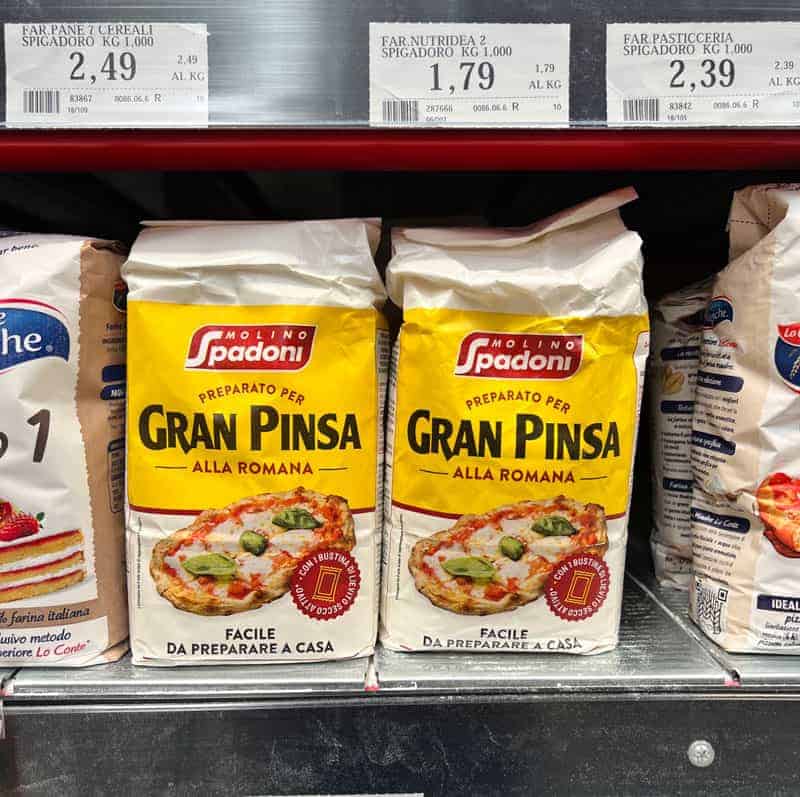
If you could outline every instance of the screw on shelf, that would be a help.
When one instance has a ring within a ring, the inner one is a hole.
[[[689,746],[687,752],[689,760],[694,767],[704,768],[709,766],[714,762],[716,753],[711,743],[705,740],[695,740]]]

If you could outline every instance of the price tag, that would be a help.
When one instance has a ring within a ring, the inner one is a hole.
[[[520,127],[569,125],[569,24],[400,23],[370,23],[370,126],[432,127]]]
[[[208,125],[208,65],[206,24],[101,22],[5,24],[6,92],[6,126],[11,127],[203,127]]]
[[[607,118],[609,126],[741,126],[796,125],[800,120],[800,23],[750,23],[612,24],[607,26]]]

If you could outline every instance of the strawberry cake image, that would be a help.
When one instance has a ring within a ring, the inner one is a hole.
[[[0,604],[34,597],[54,592],[81,582],[85,577],[84,537],[80,530],[59,531],[44,531],[42,525],[44,518],[42,514],[34,516],[21,511],[5,500],[0,499]]]

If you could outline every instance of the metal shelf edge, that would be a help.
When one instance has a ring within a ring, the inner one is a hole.
[[[686,625],[704,645],[736,678],[738,687],[744,692],[756,692],[767,691],[777,693],[797,693],[800,689],[800,656],[732,653],[724,650],[704,636],[689,617],[687,592],[661,587],[651,573],[640,573],[636,575],[642,579],[655,598]]]
[[[569,699],[583,695],[623,696],[638,693],[653,696],[726,691],[727,675],[723,668],[683,631],[649,595],[632,581],[627,579],[619,648],[597,656],[572,656],[564,654],[488,654],[466,655],[393,653],[379,648],[374,660],[377,680],[369,659],[297,665],[262,665],[179,668],[145,668],[133,666],[127,657],[113,664],[84,669],[21,669],[14,676],[6,697],[9,708],[16,705],[139,702],[303,701],[311,704],[333,698],[357,698],[381,702],[382,697],[434,696],[452,698],[510,695],[522,698]]]

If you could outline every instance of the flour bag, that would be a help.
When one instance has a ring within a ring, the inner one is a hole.
[[[800,185],[759,185],[735,193],[729,220],[731,262],[715,279],[706,318],[696,392],[692,442],[692,464],[695,482],[692,509],[694,574],[690,590],[690,615],[715,642],[734,652],[800,653],[800,306]]]
[[[656,303],[651,313],[652,353],[648,361],[648,385],[651,427],[652,520],[651,547],[657,579],[662,585],[686,590],[691,578],[691,523],[692,477],[690,456],[695,385],[705,309],[710,295],[711,281],[707,280],[666,295]]]
[[[373,649],[377,619],[383,401],[389,340],[379,308],[385,293],[372,258],[380,230],[374,222],[344,221],[249,223],[169,223],[147,226],[137,238],[123,272],[129,285],[128,550],[132,650],[135,664],[310,661],[368,655]]]
[[[381,637],[387,647],[398,650],[602,652],[616,646],[622,592],[632,467],[648,338],[647,307],[642,293],[640,238],[624,226],[617,208],[636,197],[629,188],[595,199],[523,229],[400,229],[393,233],[393,256],[386,275],[391,298],[403,307],[404,321],[395,350],[388,425],[387,471]]]
[[[119,244],[73,236],[2,233],[0,240],[0,482],[0,664],[7,666],[81,666],[116,660],[128,649],[124,643],[128,634],[123,553],[125,358],[125,287],[119,276],[124,254]]]

